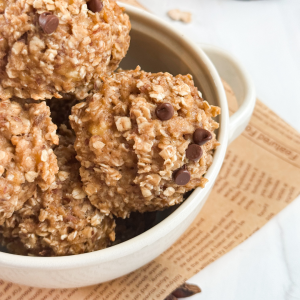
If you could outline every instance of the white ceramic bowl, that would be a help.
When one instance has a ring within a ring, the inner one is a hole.
[[[145,71],[167,71],[175,75],[191,73],[194,77],[195,83],[203,94],[205,99],[210,103],[221,107],[222,113],[218,120],[220,124],[218,139],[221,143],[214,155],[214,160],[205,177],[210,180],[204,189],[198,188],[192,194],[178,209],[157,225],[144,233],[124,243],[99,251],[75,256],[42,258],[38,257],[26,257],[0,252],[0,278],[9,281],[25,285],[50,288],[66,288],[86,286],[108,281],[133,271],[146,264],[158,256],[171,246],[184,232],[196,217],[206,200],[212,188],[223,162],[229,139],[231,141],[239,135],[245,128],[253,111],[255,101],[254,88],[240,65],[222,51],[208,46],[204,49],[220,69],[221,74],[234,88],[238,95],[240,106],[240,110],[229,119],[228,108],[225,93],[218,72],[206,54],[199,47],[178,33],[169,25],[153,15],[136,8],[124,5],[131,18],[132,26],[132,44],[127,56],[122,64],[123,68],[134,68],[139,64]]]

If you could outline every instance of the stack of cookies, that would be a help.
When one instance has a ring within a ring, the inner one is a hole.
[[[168,73],[148,73],[139,69],[114,72],[126,54],[130,43],[130,23],[128,15],[112,0],[8,0],[0,2],[0,236],[2,244],[12,253],[24,255],[45,256],[71,255],[94,251],[108,247],[115,239],[115,218],[129,218],[132,211],[141,213],[165,209],[183,202],[185,193],[199,187],[204,187],[207,180],[203,177],[213,160],[213,151],[218,145],[214,131],[219,125],[212,119],[220,113],[220,109],[207,103],[195,86],[190,75],[179,75],[175,77]]]

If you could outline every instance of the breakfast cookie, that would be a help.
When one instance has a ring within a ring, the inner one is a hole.
[[[101,76],[113,72],[127,52],[130,40],[129,33],[131,27],[128,15],[112,0],[26,0],[9,0],[0,2],[0,99],[5,100],[15,96],[19,98],[39,100],[51,99],[53,97],[62,98],[65,93],[72,93],[79,99],[85,98],[90,90],[99,84]]]
[[[84,102],[80,103],[73,107],[70,119],[71,125],[76,134],[75,149],[77,153],[77,158],[81,164],[80,174],[84,185],[84,189],[92,204],[108,215],[112,212],[115,216],[124,218],[129,216],[132,211],[141,212],[159,210],[182,202],[184,193],[198,187],[203,187],[208,180],[203,177],[213,160],[213,151],[218,145],[214,131],[220,125],[211,118],[217,116],[220,112],[220,108],[210,105],[202,99],[200,94],[194,84],[191,75],[179,75],[175,77],[168,73],[146,73],[138,68],[133,71],[123,71],[106,78],[100,90]]]
[[[36,193],[24,204],[22,208],[15,212],[12,217],[6,220],[0,231],[2,234],[2,242],[11,253],[22,254],[41,256],[57,256],[78,254],[102,249],[107,247],[115,237],[115,223],[112,217],[101,214],[98,209],[92,206],[83,190],[79,175],[79,164],[75,157],[76,154],[72,144],[74,140],[73,133],[63,125],[60,131],[60,144],[54,151],[57,157],[59,170],[55,181],[47,191],[42,192],[39,188]]]
[[[2,224],[6,218],[10,217],[14,211],[20,209],[25,201],[29,199],[34,193],[38,185],[43,190],[47,189],[55,179],[55,175],[58,171],[57,160],[55,155],[52,149],[53,145],[58,144],[58,137],[56,133],[57,126],[52,123],[50,116],[50,111],[44,102],[40,103],[19,103],[12,101],[0,101],[0,200],[0,224]]]

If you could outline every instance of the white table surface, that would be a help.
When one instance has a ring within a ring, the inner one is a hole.
[[[180,32],[192,39],[197,43],[207,43],[219,46],[234,54],[248,70],[255,83],[258,97],[286,121],[300,131],[300,0],[260,0],[249,1],[227,0],[139,0],[148,10],[168,21]],[[246,241],[190,279],[189,282],[198,284],[202,289],[202,293],[190,299],[221,300],[291,300],[300,299],[300,197]],[[167,11],[176,8],[193,12],[193,21],[189,24],[171,21],[166,15]]]

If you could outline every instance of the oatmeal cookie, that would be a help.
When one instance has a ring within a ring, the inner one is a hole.
[[[6,218],[10,217],[14,211],[20,209],[25,201],[29,199],[35,191],[38,184],[43,191],[51,185],[55,179],[55,175],[58,171],[57,160],[55,155],[52,149],[53,145],[58,144],[58,137],[56,133],[57,126],[52,123],[50,116],[50,111],[45,103],[37,103],[31,104],[5,101],[0,101],[0,224],[2,224]]]
[[[80,173],[84,185],[84,189],[92,203],[105,214],[113,213],[115,216],[125,218],[133,211],[141,212],[159,210],[183,202],[183,194],[197,187],[204,187],[207,179],[203,177],[213,160],[213,151],[218,145],[214,131],[220,125],[211,118],[220,114],[220,108],[210,105],[202,99],[200,94],[194,84],[191,75],[179,75],[175,77],[168,73],[161,73],[153,74],[144,72],[137,68],[136,70],[119,72],[105,79],[102,88],[85,102],[80,103],[73,107],[70,119],[71,125],[76,134],[75,150],[77,151],[77,158],[81,163]]]
[[[43,256],[56,256],[78,254],[102,249],[107,247],[115,237],[115,223],[113,219],[100,213],[99,210],[91,205],[83,190],[79,175],[79,164],[75,157],[75,153],[72,143],[74,140],[73,133],[64,126],[60,132],[60,144],[54,151],[58,159],[59,171],[53,184],[47,191],[42,192],[39,188],[34,196],[29,199],[20,210],[16,211],[11,218],[7,219],[1,229],[2,235],[2,241],[11,253]]]
[[[74,93],[79,100],[85,98],[90,90],[100,82],[100,77],[115,70],[128,50],[130,40],[129,33],[131,27],[128,15],[112,0],[55,0],[8,0],[1,2],[0,11],[0,99],[9,99],[15,96],[19,98],[39,100],[51,99],[53,97],[62,98],[64,93]]]

